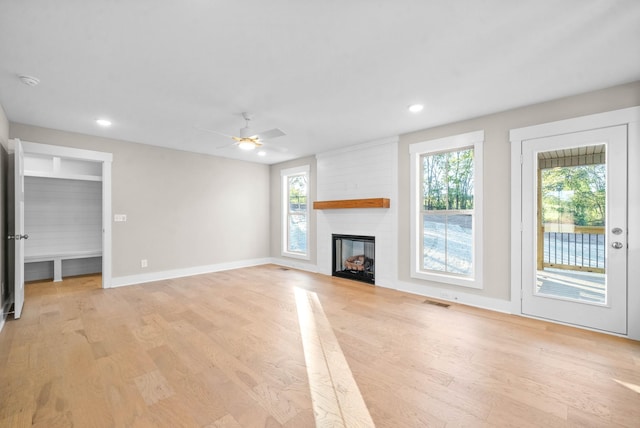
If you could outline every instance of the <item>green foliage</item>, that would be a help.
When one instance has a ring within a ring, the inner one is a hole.
[[[605,225],[606,199],[606,167],[603,163],[599,165],[589,165],[551,168],[542,170],[542,215],[544,223],[556,222],[574,224],[580,226],[601,226]]]
[[[422,163],[423,183],[422,187],[423,195],[423,209],[428,210],[460,210],[473,209],[474,198],[473,179],[473,148],[465,149],[422,156]]]
[[[288,183],[289,201],[291,207],[299,207],[302,205],[306,205],[307,201],[307,195],[308,191],[307,189],[308,183],[307,174],[301,174],[299,175],[293,175],[288,177]]]

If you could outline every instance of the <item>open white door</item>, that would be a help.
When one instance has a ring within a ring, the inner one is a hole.
[[[9,243],[8,247],[9,263],[9,279],[12,284],[13,293],[12,298],[14,305],[14,315],[15,319],[20,318],[24,302],[24,239],[29,238],[24,232],[24,158],[22,145],[19,139],[10,140],[10,152],[9,167],[8,206],[8,235]]]

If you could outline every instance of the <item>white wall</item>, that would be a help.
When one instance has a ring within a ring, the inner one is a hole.
[[[640,81],[623,85],[436,127],[400,136],[394,153],[388,152],[390,145],[366,149],[367,145],[349,147],[339,151],[317,155],[317,200],[352,199],[372,197],[390,197],[392,209],[350,210],[317,210],[315,219],[317,228],[316,265],[309,267],[301,265],[295,267],[318,271],[325,274],[331,274],[331,233],[373,235],[377,237],[376,283],[383,286],[506,312],[511,311],[510,294],[510,153],[509,130],[515,128],[640,105]],[[409,217],[410,201],[409,144],[478,130],[485,130],[484,157],[484,288],[480,290],[410,278],[410,244]],[[278,188],[272,183],[272,230],[280,231],[279,213],[281,202]],[[272,181],[281,168],[299,165],[297,160],[286,164],[272,166]],[[272,233],[272,248],[279,248],[279,234]]]
[[[29,257],[72,255],[83,253],[102,254],[102,182],[26,176],[24,181],[25,189],[25,203],[24,224],[30,238],[24,242],[25,270],[25,281],[53,278],[53,261],[29,263]],[[62,261],[62,277],[101,272],[101,256]]]
[[[317,226],[317,235],[312,232],[310,269],[316,266],[323,273],[330,272],[330,236],[332,228],[337,233],[374,234],[378,239],[378,247],[393,253],[377,269],[378,284],[442,298],[444,293],[461,302],[496,308],[508,308],[510,299],[509,244],[510,182],[510,146],[508,135],[510,129],[622,108],[640,105],[640,81],[627,84],[402,135],[393,154],[385,143],[375,147],[352,147],[344,151],[319,155],[317,159],[317,194],[313,200],[377,197],[390,197],[391,209],[312,211],[311,227]],[[11,135],[30,141],[110,152],[114,154],[114,213],[127,213],[130,219],[128,223],[114,225],[114,276],[140,274],[139,259],[149,257],[150,270],[165,270],[266,257],[279,257],[280,239],[280,169],[307,163],[312,164],[312,182],[315,171],[312,159],[307,158],[269,167],[123,142],[15,124],[11,124]],[[485,197],[484,290],[474,290],[411,278],[409,253],[409,144],[472,131],[485,129]],[[388,257],[379,253],[378,259]]]
[[[113,284],[120,285],[259,263],[269,258],[269,166],[115,140],[19,124],[11,123],[11,137],[26,141],[113,153],[112,172],[112,210],[114,214],[127,214],[127,222],[112,223],[113,262],[112,266]],[[148,268],[141,268],[141,259],[148,259]]]
[[[25,258],[32,256],[77,252],[102,251],[102,183],[97,181],[70,180],[36,177],[25,177],[25,231],[28,231],[29,239],[25,241]]]
[[[471,304],[509,311],[510,291],[510,157],[511,145],[508,134],[511,129],[640,105],[640,81],[624,85],[520,108],[411,133],[401,136],[398,148],[399,196],[398,245],[398,288],[422,294],[448,298]],[[410,278],[410,248],[409,215],[410,203],[409,144],[460,134],[478,130],[485,130],[484,157],[484,270],[484,288],[479,290]]]
[[[280,264],[309,271],[316,272],[317,268],[316,219],[317,214],[315,210],[309,209],[309,222],[308,226],[309,236],[308,244],[309,250],[309,259],[307,260],[283,256],[282,253],[282,239],[283,235],[282,228],[282,216],[283,196],[281,181],[281,171],[285,169],[308,165],[309,169],[309,201],[316,201],[317,176],[316,157],[305,157],[273,165],[270,168],[270,212],[271,219],[270,236],[270,253],[272,260]]]
[[[344,234],[372,236],[376,237],[375,278],[376,285],[393,287],[396,279],[397,251],[396,226],[397,222],[397,138],[391,138],[317,155],[317,200],[330,200],[376,198],[390,198],[390,208],[317,210],[317,260],[319,272],[330,275],[332,270],[332,249],[331,242],[332,234]]]

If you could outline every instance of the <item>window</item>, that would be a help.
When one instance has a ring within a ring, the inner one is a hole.
[[[309,235],[308,230],[309,207],[308,203],[309,187],[309,165],[300,167],[287,169],[281,171],[283,195],[283,214],[282,219],[283,221],[282,254],[286,256],[309,259],[308,248]]]
[[[482,251],[482,144],[484,137],[484,131],[469,133],[410,145],[412,188],[411,201],[412,211],[411,225],[412,241],[412,277],[482,289]]]

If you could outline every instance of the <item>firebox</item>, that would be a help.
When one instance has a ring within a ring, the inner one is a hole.
[[[375,284],[375,237],[369,236],[343,235],[332,234],[333,252],[332,275],[364,282],[372,284]]]

